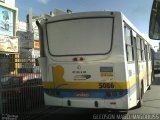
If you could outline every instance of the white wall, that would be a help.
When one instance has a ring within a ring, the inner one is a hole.
[[[26,32],[27,30],[27,26],[26,22],[20,21],[19,22],[17,26],[17,31],[21,31]]]

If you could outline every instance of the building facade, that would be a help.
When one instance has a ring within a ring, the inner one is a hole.
[[[18,8],[15,7],[15,0],[0,0],[0,66],[3,66],[0,71],[0,75],[9,74],[13,72],[15,72],[16,65],[14,64],[13,63],[12,68],[8,68],[10,67],[6,64],[4,66],[4,61],[9,62],[16,62],[17,59],[16,59],[19,55],[19,40],[17,36],[16,35],[16,27],[18,23]]]
[[[39,38],[38,27],[37,27],[35,22],[36,22],[33,18],[32,23],[32,29],[31,33],[30,31],[28,31],[27,23],[28,24],[27,22],[19,21],[19,24],[17,28],[17,36],[19,36],[20,42],[20,53],[22,56],[25,55],[27,57],[37,58],[40,57],[39,46]]]

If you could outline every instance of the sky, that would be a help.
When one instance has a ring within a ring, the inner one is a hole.
[[[60,9],[65,11],[68,9],[72,10],[74,12],[94,11],[102,11],[106,10],[115,11],[120,11],[137,27],[139,31],[140,31],[145,34],[148,34],[149,26],[150,14],[153,0],[16,0],[16,7],[18,7],[19,11],[19,20],[24,21],[25,21],[26,17],[26,14],[28,14],[29,8],[32,8],[33,14],[33,16],[42,15],[40,14],[48,13],[51,11],[53,11],[55,9]],[[156,45],[154,46],[158,46],[157,41],[153,41],[152,43]]]

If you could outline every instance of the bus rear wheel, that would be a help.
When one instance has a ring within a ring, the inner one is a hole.
[[[138,108],[142,107],[143,103],[143,99],[142,101],[144,89],[143,88],[143,83],[142,81],[141,88],[139,101],[137,105],[137,109]]]
[[[142,107],[143,103],[143,101],[141,97],[137,105],[137,109],[138,108]]]
[[[148,88],[148,90],[151,90],[151,84]]]

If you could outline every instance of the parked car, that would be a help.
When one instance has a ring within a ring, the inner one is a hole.
[[[39,78],[40,80],[41,76],[39,73],[19,73],[15,75],[7,75],[0,77],[0,79],[2,86],[17,86],[21,85],[26,82],[29,81],[33,80],[37,78]]]

